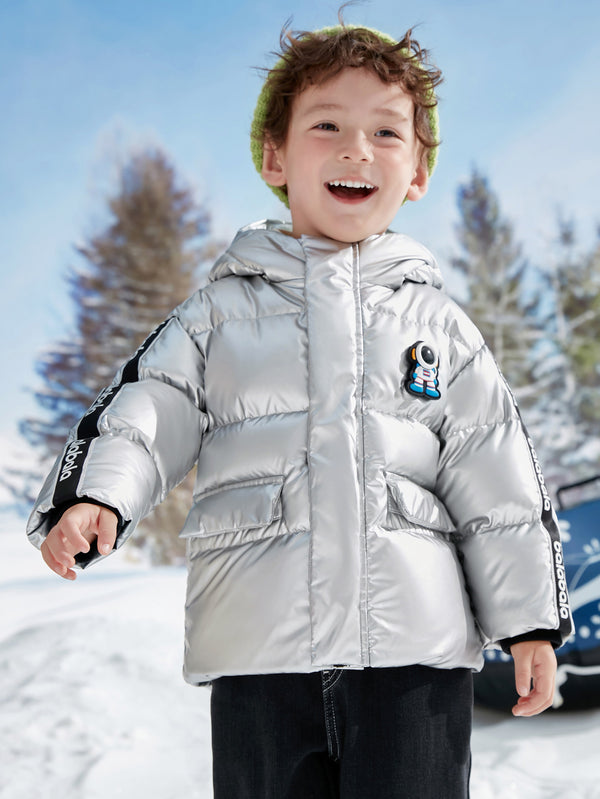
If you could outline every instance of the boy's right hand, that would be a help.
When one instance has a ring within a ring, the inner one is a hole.
[[[42,557],[50,569],[65,579],[74,580],[77,576],[71,567],[75,564],[75,555],[89,551],[91,542],[97,538],[98,551],[102,555],[108,554],[113,548],[116,540],[118,519],[114,512],[105,507],[85,502],[81,502],[67,509],[58,522],[50,531],[41,546]]]

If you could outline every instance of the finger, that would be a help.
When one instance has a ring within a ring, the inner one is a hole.
[[[90,523],[89,517],[84,517],[81,512],[71,514],[65,513],[59,523],[59,531],[64,537],[73,554],[81,552],[88,552],[90,548],[90,544],[83,534],[89,527],[94,527]]]
[[[524,656],[515,657],[515,684],[517,692],[520,697],[528,697],[531,691],[532,671],[532,657]]]
[[[545,690],[541,691],[535,690],[531,692],[530,696],[525,698],[520,698],[517,704],[513,710],[514,715],[527,717],[539,714],[552,705],[553,690]]]
[[[64,572],[75,564],[75,558],[67,550],[56,547],[52,548],[48,547],[48,550],[55,563],[59,565]]]
[[[72,564],[73,556],[69,549],[69,545],[66,539],[57,528],[53,528],[50,532],[45,540],[43,545],[48,552],[56,562],[66,567]]]
[[[48,546],[43,541],[41,549],[42,558],[48,567],[57,574],[65,579],[72,580],[76,580],[76,575],[74,571],[67,566],[55,559]]]
[[[98,517],[98,540],[97,544],[99,552],[103,555],[110,553],[114,547],[116,541],[117,531],[117,519],[115,515],[112,511],[103,508]]]
[[[539,713],[551,706],[554,697],[555,677],[555,670],[547,667],[545,663],[534,665],[534,688],[527,697],[521,697],[518,701],[513,711],[516,715],[531,716]]]

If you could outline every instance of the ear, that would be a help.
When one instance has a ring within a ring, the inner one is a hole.
[[[270,140],[266,139],[263,146],[263,161],[261,174],[266,183],[273,186],[284,186],[287,182],[284,165],[284,159],[280,149],[275,148]]]
[[[417,201],[423,197],[426,193],[428,188],[428,171],[427,164],[421,160],[417,166],[412,180],[406,195],[406,200],[413,201]]]

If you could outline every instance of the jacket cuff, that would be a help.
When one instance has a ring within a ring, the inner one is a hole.
[[[511,646],[518,643],[529,641],[549,641],[555,650],[562,645],[563,639],[560,630],[538,629],[514,637],[503,639],[498,642],[502,649],[507,654],[511,655]]]

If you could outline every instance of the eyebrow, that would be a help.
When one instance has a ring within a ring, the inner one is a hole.
[[[337,110],[341,110],[344,108],[340,104],[330,103],[315,103],[307,108],[302,115],[306,116],[313,113],[323,111]]]
[[[315,103],[307,108],[303,113],[303,116],[308,116],[314,113],[329,111],[337,111],[344,110],[344,105],[333,103]],[[381,115],[396,119],[400,122],[411,122],[410,118],[400,112],[388,107],[383,106],[373,110],[376,115]]]
[[[393,109],[385,107],[382,107],[375,109],[375,113],[398,119],[401,122],[410,122],[411,118],[402,113]]]

